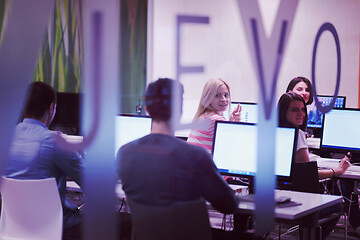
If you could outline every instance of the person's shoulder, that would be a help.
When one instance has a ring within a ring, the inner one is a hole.
[[[17,130],[20,136],[24,134],[28,136],[32,135],[31,136],[30,138],[37,141],[50,144],[55,144],[57,137],[58,132],[57,131],[53,131],[47,128],[46,126],[38,124],[28,123],[24,123],[26,124],[19,124]]]
[[[212,113],[208,113],[210,114],[205,114],[204,117],[205,118],[212,120],[226,120],[225,117],[222,116],[218,114]]]
[[[118,149],[118,153],[121,152],[125,152],[135,148],[137,148],[143,145],[146,145],[149,141],[153,141],[153,137],[152,134],[149,134],[131,141],[123,145]]]
[[[121,146],[119,150],[123,150],[140,144],[147,139],[149,135],[145,135],[147,136],[144,136],[140,138],[138,138],[127,143]]]
[[[210,158],[211,160],[211,156],[209,152],[203,147],[192,144],[189,143],[185,141],[180,139],[177,139],[175,140],[179,143],[178,144],[179,149],[183,149],[183,151],[187,151],[188,153],[198,157],[205,158]]]
[[[304,138],[306,138],[305,132],[301,129],[298,129],[298,133],[299,137]]]
[[[59,142],[61,140],[67,141],[61,136],[61,133],[56,131],[52,131],[48,129],[45,129],[40,131],[41,133],[40,137],[45,141],[54,142],[52,143]],[[60,139],[60,140],[58,139],[59,137]]]

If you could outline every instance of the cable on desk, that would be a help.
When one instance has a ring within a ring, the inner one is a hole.
[[[122,198],[121,204],[119,210],[118,209],[119,213],[121,211],[123,206],[124,206],[125,198]]]

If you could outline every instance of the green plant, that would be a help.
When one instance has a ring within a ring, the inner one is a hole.
[[[57,91],[64,92],[79,92],[81,85],[81,34],[79,31],[79,18],[80,0],[57,0],[54,9],[51,27],[49,27],[50,30],[45,33],[43,45],[39,55],[38,61],[34,73],[34,81],[42,81],[51,84]]]
[[[6,7],[6,0],[1,0],[0,3],[0,44],[3,36],[3,35],[5,23],[5,19]]]

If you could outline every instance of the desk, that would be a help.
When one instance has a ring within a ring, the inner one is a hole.
[[[69,191],[76,192],[83,192],[83,191],[77,183],[73,181],[67,181],[66,185],[66,189]],[[122,188],[121,184],[117,184],[115,190],[115,192],[118,198],[126,198],[125,193]]]
[[[66,184],[66,190],[72,192],[77,192],[81,193],[84,191],[81,188],[76,182],[72,181],[67,181]]]
[[[292,201],[303,203],[297,206],[282,208],[275,208],[275,218],[282,220],[289,220],[296,223],[300,223],[303,229],[302,236],[301,234],[302,239],[315,239],[315,230],[317,226],[318,215],[318,211],[342,202],[342,197],[338,196],[318,194],[299,192],[280,190],[275,191],[276,196],[285,196],[290,197]],[[251,202],[240,202],[238,206],[239,212],[247,214],[253,213],[255,209],[255,203]],[[67,189],[75,191],[81,191],[81,189],[76,183],[72,181],[67,181]],[[121,184],[117,184],[116,189],[116,193],[119,198],[125,198],[125,194],[122,189]]]
[[[276,196],[285,196],[290,197],[292,201],[303,203],[297,206],[281,208],[276,207],[275,212],[275,217],[280,220],[286,220],[298,223],[302,226],[303,230],[301,236],[302,239],[315,239],[315,232],[318,221],[318,211],[327,208],[342,202],[342,197],[340,196],[329,195],[308,193],[291,191],[280,190],[276,190]],[[254,212],[255,208],[255,203],[251,202],[239,202],[239,210],[241,213],[250,214]]]
[[[314,149],[320,149],[320,140],[322,139],[318,138],[312,138],[310,137],[306,139],[308,144],[308,147]]]
[[[83,136],[72,135],[62,134],[60,135],[69,143],[82,143],[83,141]]]
[[[360,166],[351,165],[346,172],[338,176],[338,178],[344,178],[349,179],[360,180]],[[317,161],[318,167],[333,168],[337,166],[338,166],[340,159],[323,158],[317,157],[319,158],[313,159]]]

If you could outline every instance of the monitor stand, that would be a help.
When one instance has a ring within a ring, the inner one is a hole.
[[[312,128],[312,136],[313,134],[315,138],[321,138],[322,136],[322,128]]]
[[[248,187],[249,191],[249,194],[255,194],[255,181],[254,177],[249,177],[248,179],[249,183]]]
[[[348,151],[352,154],[350,154],[351,158],[350,162],[353,164],[358,165],[360,165],[360,153],[356,152],[354,152]]]
[[[240,177],[230,177],[226,179],[226,181],[228,184],[239,185],[248,186],[249,192],[249,194],[253,194],[254,192],[254,178],[252,177],[243,177],[248,181],[246,182],[242,181],[235,178],[242,178]]]

